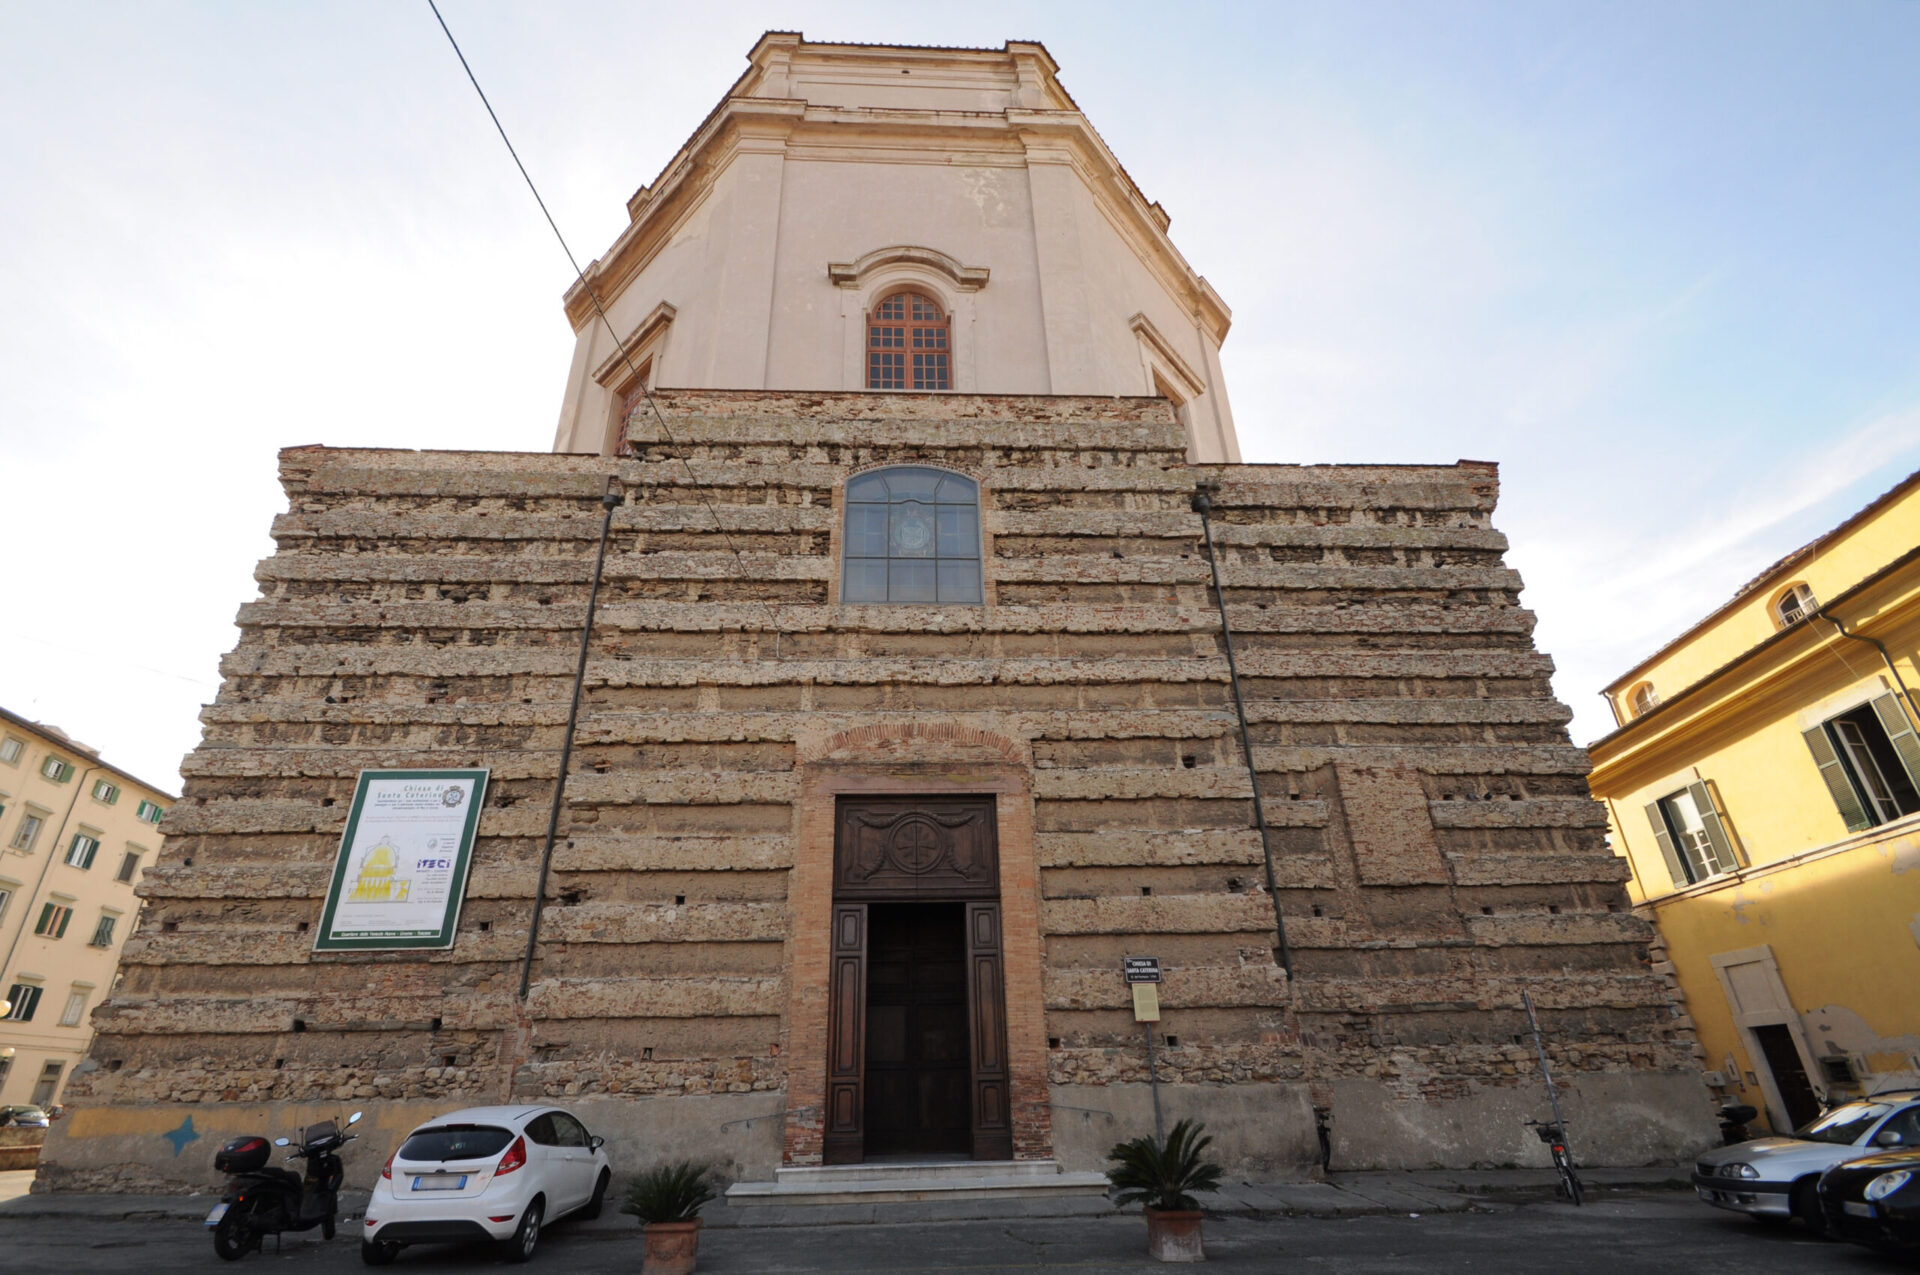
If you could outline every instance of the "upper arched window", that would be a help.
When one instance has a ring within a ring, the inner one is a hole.
[[[842,601],[848,603],[908,602],[931,603],[979,603],[983,602],[978,484],[958,474],[926,467],[897,467],[864,473],[847,483]]]
[[[1775,602],[1775,620],[1783,627],[1790,626],[1804,619],[1819,607],[1817,601],[1807,584],[1801,583],[1792,584]]]
[[[947,390],[951,388],[949,319],[937,301],[917,291],[900,291],[887,296],[874,307],[868,322],[867,388],[878,389]]]
[[[1659,703],[1659,696],[1650,682],[1641,682],[1629,692],[1629,700],[1633,717],[1639,717],[1649,711]]]

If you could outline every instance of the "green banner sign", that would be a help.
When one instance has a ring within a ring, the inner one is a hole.
[[[489,772],[486,768],[447,770],[363,770],[360,774],[314,945],[315,951],[451,948],[453,941]]]

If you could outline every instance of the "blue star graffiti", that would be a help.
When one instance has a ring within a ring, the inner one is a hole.
[[[176,1158],[189,1143],[200,1139],[202,1135],[195,1130],[192,1117],[188,1115],[179,1127],[160,1135],[173,1145],[173,1153]]]

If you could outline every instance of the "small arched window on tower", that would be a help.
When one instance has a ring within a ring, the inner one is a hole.
[[[1636,718],[1645,714],[1657,705],[1660,701],[1657,693],[1650,682],[1641,682],[1628,693],[1632,716]]]
[[[841,602],[846,603],[981,603],[983,598],[978,484],[960,475],[926,467],[895,467],[862,474],[847,483]]]
[[[950,323],[940,304],[925,294],[909,290],[890,294],[875,306],[868,321],[867,389],[950,390]]]
[[[1782,628],[1789,627],[1804,619],[1818,608],[1817,600],[1807,585],[1802,581],[1788,587],[1775,603],[1775,619]]]

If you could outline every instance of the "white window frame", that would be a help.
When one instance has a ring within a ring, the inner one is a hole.
[[[90,793],[91,799],[106,805],[112,805],[117,802],[121,794],[121,788],[104,777],[95,781]],[[106,791],[106,795],[102,795],[103,787]]]
[[[83,1025],[90,997],[85,990],[75,988],[70,993],[57,1024],[62,1027],[74,1027]]]
[[[155,802],[143,798],[136,811],[136,817],[145,822],[156,825],[165,814],[165,809]]]
[[[41,777],[55,783],[65,783],[73,777],[74,764],[54,753],[49,753],[40,766],[39,771]]]
[[[1659,705],[1660,698],[1652,683],[1644,680],[1630,688],[1627,697],[1627,704],[1630,718],[1637,719]]]
[[[90,870],[98,855],[103,843],[103,832],[82,824],[75,832],[63,857],[63,864],[83,871]],[[74,855],[82,839],[92,844],[86,853],[83,862],[76,862]]]
[[[39,835],[46,827],[52,816],[51,812],[29,804],[24,807],[7,842],[7,849],[25,855],[34,853]],[[36,824],[30,835],[22,839],[22,835],[26,830],[26,822],[29,818]]]
[[[34,976],[16,975],[7,986],[9,991],[16,987],[25,988],[35,994],[30,997],[31,1002],[25,1015],[19,1015],[20,1004],[15,1002],[4,1017],[0,1017],[0,1021],[11,1021],[22,1022],[31,1021],[44,992],[44,980]]]
[[[1790,585],[1775,598],[1772,607],[1772,617],[1776,626],[1783,629],[1801,622],[1819,608],[1819,602],[1804,580]]]
[[[0,739],[0,764],[18,766],[25,751],[25,741],[17,736],[7,735]]]

